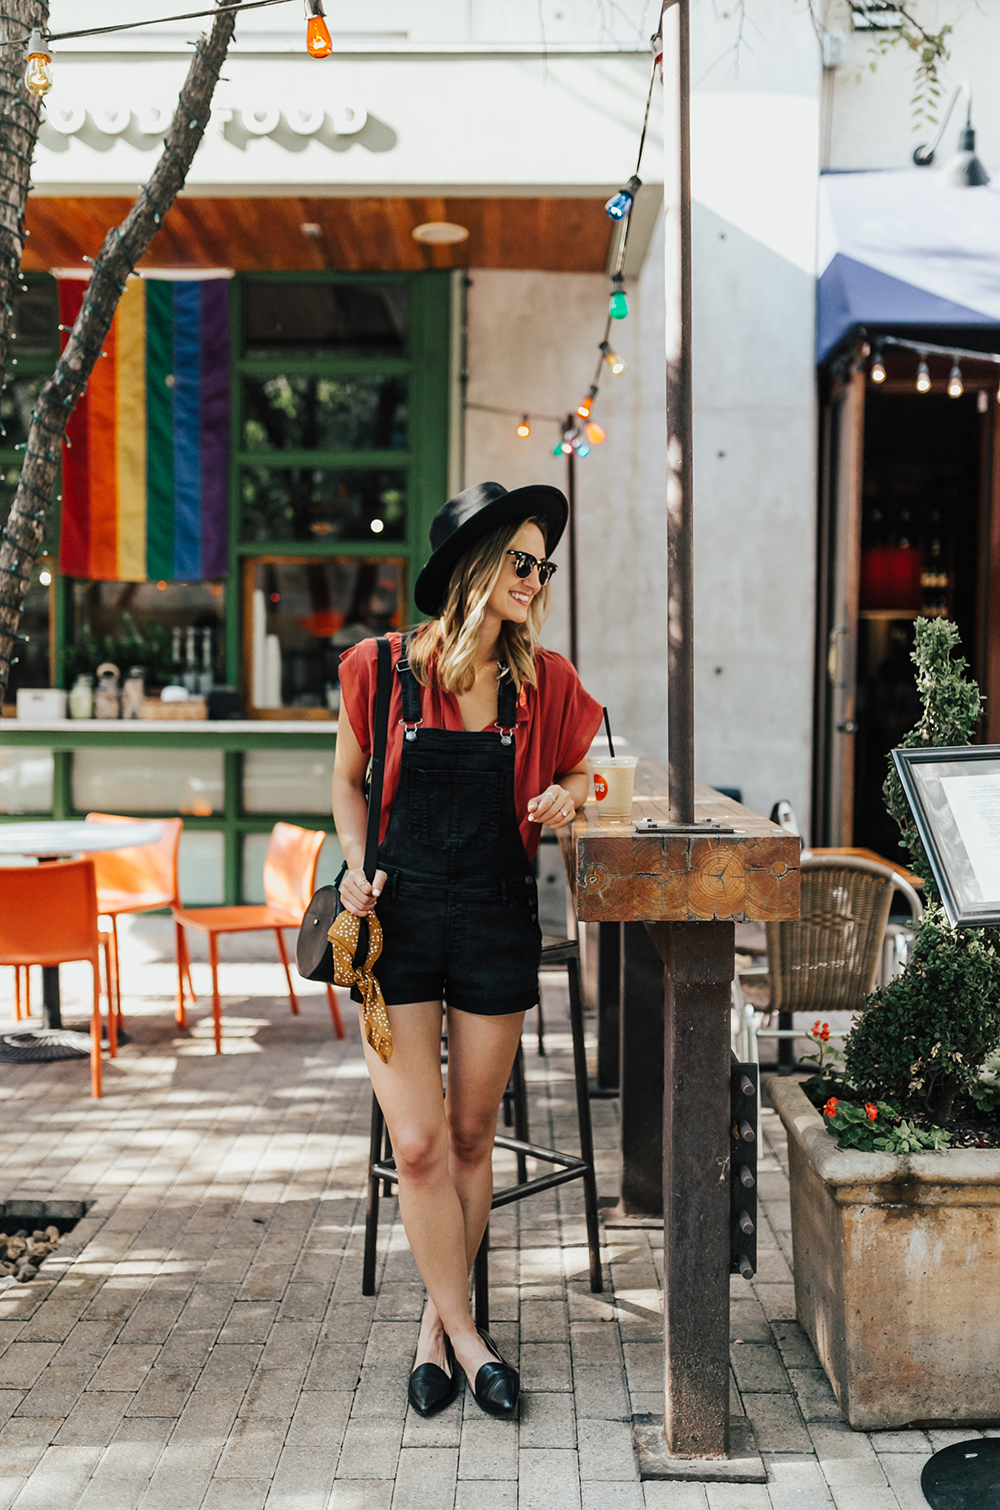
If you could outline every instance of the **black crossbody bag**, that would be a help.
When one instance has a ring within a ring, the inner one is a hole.
[[[377,673],[374,734],[368,797],[368,816],[363,869],[369,884],[374,880],[378,850],[391,686],[391,646],[385,636],[377,639]],[[300,927],[296,948],[296,962],[299,973],[306,979],[330,983],[335,981],[333,953],[327,934],[335,919],[343,910],[339,888],[348,868],[346,860],[334,884],[320,888],[311,899]],[[358,969],[368,955],[368,922],[362,919],[354,963]]]

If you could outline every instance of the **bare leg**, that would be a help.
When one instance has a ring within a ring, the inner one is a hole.
[[[466,1246],[466,1272],[470,1272],[489,1218],[493,1189],[492,1153],[498,1112],[522,1032],[524,1013],[484,1016],[448,1009],[448,1086],[445,1106],[449,1135],[449,1171],[463,1210]],[[437,1361],[438,1350],[443,1357],[442,1334],[446,1331],[431,1296],[425,1309],[417,1361]]]
[[[365,1043],[365,1053],[371,1079],[390,1132],[399,1180],[399,1205],[407,1237],[433,1308],[428,1340],[435,1342],[428,1355],[418,1348],[417,1362],[444,1362],[439,1327],[448,1333],[460,1363],[473,1381],[480,1366],[492,1359],[477,1333],[468,1306],[469,1257],[465,1214],[451,1171],[450,1139],[443,1100],[440,1061],[441,1003],[425,1002],[387,1008],[393,1035],[393,1056],[385,1066]],[[496,1113],[507,1077],[503,1073],[492,1111],[490,1149]],[[482,1204],[482,1175],[472,1202],[478,1212]],[[504,1019],[481,1019],[486,1024]],[[512,1061],[517,1036],[509,1053]]]

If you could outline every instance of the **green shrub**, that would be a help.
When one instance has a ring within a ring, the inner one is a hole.
[[[951,928],[941,907],[933,879],[892,759],[884,790],[888,811],[896,820],[913,870],[924,879],[927,909],[917,931],[910,958],[902,973],[868,998],[866,1008],[848,1036],[844,1047],[845,1080],[862,1098],[886,1100],[946,1123],[958,1093],[964,1091],[984,1104],[990,1094],[977,1091],[983,1064],[1000,1042],[1000,928]],[[967,674],[967,662],[957,652],[960,642],[956,627],[943,619],[917,619],[913,659],[923,710],[919,721],[902,742],[905,748],[969,745],[982,709],[978,686]]]

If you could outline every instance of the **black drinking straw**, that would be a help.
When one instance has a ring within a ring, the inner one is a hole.
[[[610,758],[615,759],[615,754],[613,740],[608,711],[607,707],[603,707],[604,722],[608,741]]]

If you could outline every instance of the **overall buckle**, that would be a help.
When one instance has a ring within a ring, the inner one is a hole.
[[[504,727],[497,722],[495,726],[500,731],[501,737],[501,745],[508,746],[512,743],[512,737],[516,731],[516,726]]]
[[[404,728],[404,738],[408,741],[414,741],[416,738],[416,729],[424,723],[422,718],[411,724],[407,723],[404,717],[397,722]]]

